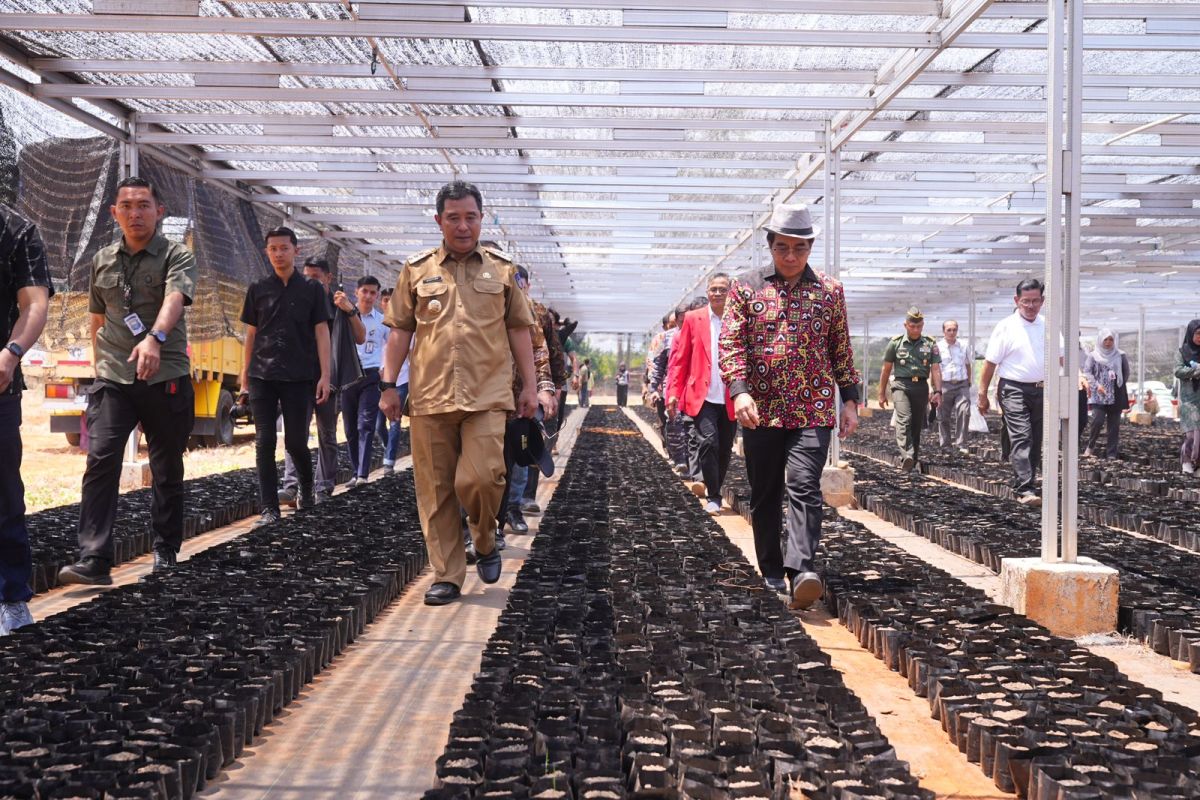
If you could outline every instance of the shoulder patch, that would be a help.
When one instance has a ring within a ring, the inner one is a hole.
[[[405,265],[413,265],[427,258],[437,252],[439,248],[437,247],[433,247],[418,253],[408,258]]]
[[[509,254],[500,249],[487,246],[485,246],[480,249],[482,249],[489,254],[502,260],[510,263],[514,263],[513,257]]]

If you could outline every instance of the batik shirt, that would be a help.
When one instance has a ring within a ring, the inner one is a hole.
[[[785,280],[771,269],[734,281],[727,302],[720,339],[721,373],[733,396],[747,392],[755,401],[762,426],[785,428],[835,427],[836,421],[836,390],[844,401],[858,400],[860,376],[854,366],[842,283],[807,268],[790,290]]]

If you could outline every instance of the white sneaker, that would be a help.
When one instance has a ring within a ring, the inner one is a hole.
[[[0,636],[6,635],[24,626],[33,624],[34,620],[26,602],[2,602],[0,606]]]
[[[1182,473],[1190,475],[1195,473],[1195,466],[1189,463],[1187,463],[1182,465]]]
[[[704,509],[709,515],[716,515],[720,513],[721,507],[717,501],[711,500],[706,502]]]
[[[353,489],[359,484],[360,480],[358,477],[352,477],[347,481],[345,485],[347,489]]]

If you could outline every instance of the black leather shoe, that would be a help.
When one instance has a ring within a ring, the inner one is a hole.
[[[152,572],[158,572],[168,570],[177,564],[177,554],[168,547],[158,547],[154,549],[154,555]]]
[[[476,563],[477,559],[477,555],[469,529],[464,525],[462,532],[465,550],[467,564],[472,565]]]
[[[459,587],[452,583],[446,582],[437,582],[424,594],[424,604],[433,606],[444,605],[448,604],[458,599],[461,595],[461,591]]]
[[[495,537],[496,543],[496,550],[503,551],[507,545],[504,532],[501,530],[497,530]]]
[[[107,562],[97,557],[87,557],[74,564],[62,568],[58,574],[59,583],[64,584],[99,585],[112,585],[111,568]]]
[[[529,527],[520,509],[516,508],[511,508],[508,514],[508,523],[514,533],[521,534],[525,534],[529,532]]]
[[[787,585],[784,579],[780,578],[772,578],[768,577],[763,579],[765,586],[770,590],[781,595],[787,594]]]
[[[476,564],[476,569],[481,581],[486,584],[494,584],[499,580],[501,573],[502,562],[499,548],[497,547],[489,555],[479,555]]]

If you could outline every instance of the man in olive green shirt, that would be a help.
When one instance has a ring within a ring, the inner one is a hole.
[[[131,177],[119,182],[111,214],[123,232],[122,240],[99,251],[93,261],[89,305],[96,380],[91,387],[86,415],[90,444],[82,488],[79,530],[81,561],[60,570],[59,582],[108,586],[114,555],[112,536],[124,444],[139,423],[146,437],[153,482],[151,524],[154,535],[154,570],[172,567],[183,540],[183,454],[194,420],[194,402],[183,310],[192,300],[196,278],[195,259],[185,246],[168,241],[157,229],[166,209],[151,185],[142,178]]]
[[[902,456],[902,469],[907,472],[912,470],[919,461],[920,439],[930,404],[938,407],[942,393],[941,384],[940,355],[934,339],[923,335],[923,316],[918,308],[910,307],[905,318],[905,333],[891,339],[885,351],[879,386],[879,403],[882,408],[887,408],[889,393],[894,406],[892,425],[895,429],[896,440]],[[935,390],[930,395],[930,382]]]

